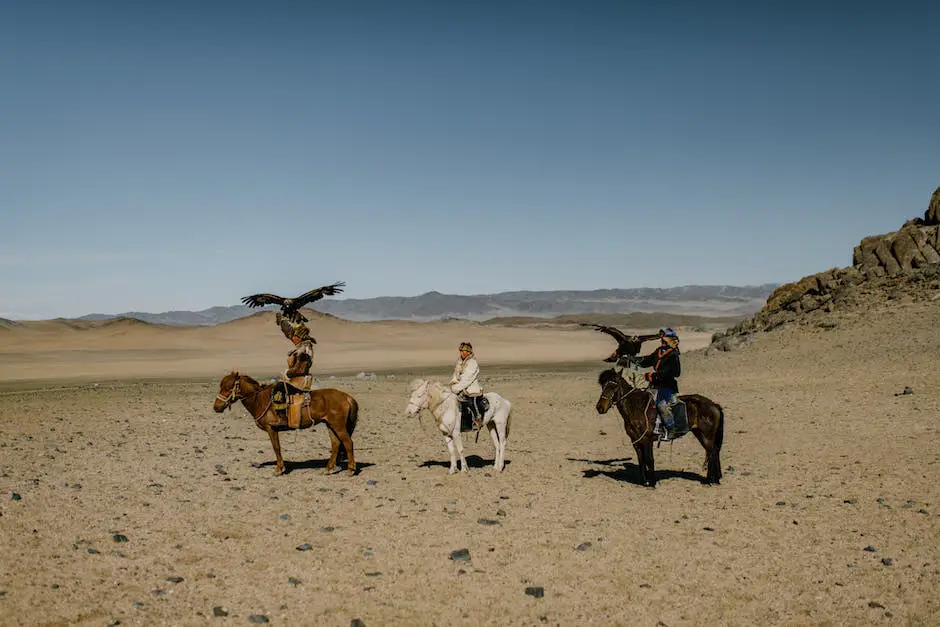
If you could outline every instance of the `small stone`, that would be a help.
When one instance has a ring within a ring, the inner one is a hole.
[[[264,624],[265,623],[269,623],[268,617],[264,615],[250,615],[248,618],[249,622],[254,623]]]
[[[584,551],[591,547],[593,543],[589,542],[586,542],[579,544],[576,548],[577,551]]]
[[[875,609],[885,609],[885,606],[884,606],[878,602],[874,601],[870,601],[868,604],[869,607]]]
[[[881,563],[885,566],[892,566],[894,563],[894,559],[890,557],[886,557],[881,559]]]
[[[540,586],[535,587],[527,587],[525,590],[525,594],[537,598],[542,598],[544,595],[544,588]]]
[[[352,619],[350,623],[350,627],[365,627],[365,623],[360,619],[358,618],[354,618],[356,619]]]
[[[218,617],[223,617],[228,616],[229,612],[221,606],[213,606],[213,616]]]
[[[11,500],[15,501],[19,501],[22,499],[21,495],[15,492],[14,491],[11,495]]]
[[[777,506],[782,506],[786,505],[786,502],[784,501],[779,501],[774,504]]]
[[[173,576],[175,577],[169,577],[165,580],[172,583],[181,583],[185,580],[184,579],[183,577]]]
[[[375,571],[373,572],[367,572],[366,571],[365,576],[370,577],[376,577],[381,576],[382,573],[379,571]]]
[[[296,586],[300,584],[301,582],[300,580],[293,577],[289,577],[287,581],[288,581],[289,584]]]
[[[877,552],[877,548],[873,546],[870,545],[863,548],[863,551],[870,552]]]
[[[857,499],[846,499],[842,502],[845,504],[855,505],[857,503]]]
[[[461,550],[452,551],[450,555],[450,560],[461,561],[470,561],[471,560],[469,549],[459,549]]]
[[[366,485],[373,486],[377,485],[377,480],[368,480]]]
[[[87,551],[88,554],[98,554],[101,553],[97,550],[92,548],[88,548]]]
[[[917,513],[925,515],[929,515],[929,511],[923,508],[921,509],[919,509]]]
[[[324,526],[319,529],[320,533],[321,532],[329,533],[332,532],[336,529],[335,528],[331,526]]]
[[[499,521],[494,520],[490,519],[482,518],[477,520],[477,523],[486,526],[500,525]]]
[[[278,517],[282,520],[289,520],[290,518],[289,514],[282,514]]]
[[[307,551],[312,549],[314,547],[308,543],[304,543],[296,547],[296,550],[301,551]]]
[[[118,533],[116,533],[112,536],[115,543],[125,543],[129,541],[129,539],[125,535]]]

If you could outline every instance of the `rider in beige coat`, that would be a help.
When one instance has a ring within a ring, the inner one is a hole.
[[[459,347],[459,356],[455,366],[453,377],[450,382],[452,392],[458,395],[461,404],[467,403],[472,411],[474,428],[479,428],[482,423],[481,409],[478,404],[478,400],[483,394],[483,389],[479,380],[480,368],[473,354],[473,346],[468,342],[462,342]]]

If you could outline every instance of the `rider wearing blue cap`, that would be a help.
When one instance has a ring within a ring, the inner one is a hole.
[[[679,393],[677,378],[681,375],[680,353],[678,347],[679,339],[675,331],[669,328],[659,330],[661,344],[652,354],[638,358],[634,361],[641,367],[652,367],[654,371],[646,373],[645,378],[656,391],[656,403],[659,414],[666,429],[665,439],[679,435],[674,422],[671,407]],[[654,432],[659,434],[658,427]]]

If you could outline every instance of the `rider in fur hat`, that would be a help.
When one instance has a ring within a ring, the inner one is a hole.
[[[675,402],[679,392],[677,379],[681,374],[681,368],[678,336],[672,328],[660,329],[661,345],[652,353],[646,356],[635,359],[635,363],[641,367],[652,367],[654,371],[646,373],[645,378],[655,390],[656,398],[656,406],[665,429],[664,440],[674,438],[681,434],[676,430],[671,407]],[[660,434],[658,424],[654,433]]]
[[[310,371],[313,362],[315,339],[310,335],[310,331],[302,321],[293,322],[282,316],[280,312],[276,314],[276,321],[282,332],[296,347],[287,354],[287,369],[283,372],[283,376],[296,386],[305,389],[309,389],[312,377]]]

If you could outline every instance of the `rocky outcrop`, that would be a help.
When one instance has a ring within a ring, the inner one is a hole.
[[[827,270],[781,286],[770,295],[765,306],[756,315],[721,333],[715,334],[708,350],[729,351],[750,340],[751,334],[769,331],[789,323],[813,324],[822,328],[832,328],[838,324],[826,315],[838,310],[869,305],[875,302],[905,298],[912,300],[940,299],[940,223],[940,188],[934,193],[924,219],[910,220],[897,232],[863,238],[853,251],[853,266]]]

